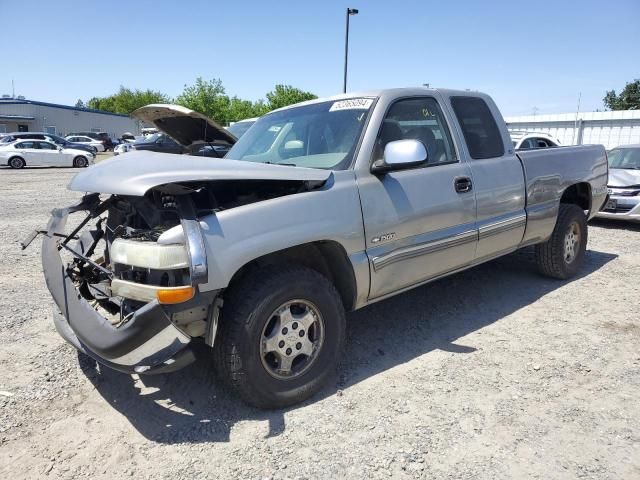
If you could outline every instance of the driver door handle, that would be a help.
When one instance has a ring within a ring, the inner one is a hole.
[[[472,191],[472,181],[470,177],[457,177],[454,182],[455,191],[458,193],[466,193]]]

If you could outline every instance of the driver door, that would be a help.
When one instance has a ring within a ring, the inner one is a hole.
[[[65,157],[60,151],[59,153],[57,146],[49,142],[39,141],[38,144],[39,150],[39,154],[41,158],[41,165],[52,166],[57,166],[63,164],[67,164],[61,160]],[[68,163],[68,165],[71,165],[71,159]]]
[[[436,97],[401,98],[391,105],[382,123],[374,149],[372,162],[382,157],[385,145],[390,142],[405,139],[418,139],[425,145],[428,155],[427,164],[420,167],[377,174],[369,173],[358,178],[358,186],[361,198],[366,240],[366,249],[370,264],[371,279],[370,298],[374,299],[428,280],[470,264],[474,259],[477,242],[476,215],[476,200],[472,187],[471,170],[467,162],[462,160],[455,147],[449,126]]]

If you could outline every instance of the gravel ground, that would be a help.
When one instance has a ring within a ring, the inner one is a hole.
[[[523,251],[385,301],[349,315],[348,343],[337,380],[316,397],[297,407],[279,411],[261,411],[246,407],[210,379],[211,362],[206,355],[192,367],[170,375],[139,378],[102,369],[79,355],[56,334],[50,317],[53,304],[42,277],[38,243],[22,253],[16,243],[35,227],[44,227],[51,208],[68,204],[79,196],[64,189],[76,169],[0,169],[0,374],[0,478],[256,478],[470,478],[504,479],[519,478],[640,478],[640,231],[639,227],[599,222],[591,225],[587,260],[581,276],[565,283],[537,276],[529,251]]]

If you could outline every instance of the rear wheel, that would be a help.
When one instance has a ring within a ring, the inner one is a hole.
[[[553,278],[566,279],[575,275],[584,262],[588,234],[586,216],[581,208],[573,204],[561,204],[556,224],[551,236],[548,241],[536,246],[535,251],[537,264],[540,272]]]
[[[24,168],[25,164],[26,164],[24,160],[20,157],[14,157],[9,160],[9,165],[11,168],[18,169]]]
[[[73,166],[76,167],[80,168],[87,167],[88,163],[87,158],[83,156],[74,157]]]
[[[263,408],[280,408],[300,402],[316,393],[326,382],[335,370],[345,339],[345,312],[338,292],[328,279],[311,269],[292,266],[275,266],[259,269],[245,277],[226,293],[220,322],[219,335],[215,343],[216,368],[222,377],[246,403]]]

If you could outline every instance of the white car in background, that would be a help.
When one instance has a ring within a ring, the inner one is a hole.
[[[254,118],[250,118],[238,121],[233,123],[229,126],[224,128],[228,131],[234,135],[238,139],[258,120],[258,116]]]
[[[512,140],[514,149],[519,150],[523,150],[543,148],[556,147],[561,145],[558,139],[551,136],[551,135],[541,132],[529,132],[511,131],[510,133]]]
[[[64,138],[69,141],[74,143],[78,143],[92,146],[96,148],[98,152],[104,152],[105,148],[104,144],[100,141],[92,138],[91,137],[75,135],[71,135]]]
[[[32,140],[20,140],[0,146],[0,164],[7,165],[15,169],[20,169],[26,166],[53,166],[86,167],[94,163],[95,155],[84,150],[60,147],[52,142],[41,140]]]
[[[640,144],[634,145],[624,145],[616,147],[608,152],[609,169],[608,186],[609,198],[602,210],[596,216],[602,218],[640,222]]]
[[[119,144],[114,148],[113,153],[115,155],[126,153],[130,151],[134,150],[133,145],[133,143],[128,142],[124,142]]]

